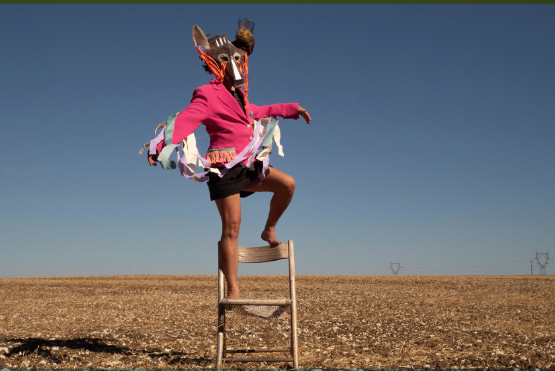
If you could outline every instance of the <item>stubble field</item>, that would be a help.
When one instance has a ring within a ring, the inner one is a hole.
[[[392,368],[403,367],[426,368],[484,367],[493,368],[555,368],[555,276],[297,276],[300,368]],[[0,279],[0,368],[212,368],[215,364],[217,308],[216,276],[114,276],[110,277],[83,277]],[[228,317],[228,348],[276,346],[287,346],[289,329],[287,313],[281,319],[265,321],[232,313]],[[284,297],[288,287],[286,276],[242,276],[238,280],[244,297]],[[224,367],[245,368],[288,367],[284,364],[242,363]]]

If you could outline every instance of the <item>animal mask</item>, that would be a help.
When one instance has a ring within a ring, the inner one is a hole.
[[[247,93],[248,89],[248,55],[251,54],[254,46],[254,37],[252,33],[254,29],[254,23],[245,19],[239,21],[239,28],[234,42],[230,42],[225,34],[212,35],[210,34],[206,35],[199,26],[195,25],[192,30],[192,35],[195,46],[201,58],[208,66],[210,70],[221,83],[227,78],[233,87],[237,88],[244,87]]]

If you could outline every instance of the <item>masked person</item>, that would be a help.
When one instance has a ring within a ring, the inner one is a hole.
[[[209,83],[194,90],[190,106],[168,119],[159,135],[150,144],[148,160],[152,167],[159,160],[164,168],[175,168],[175,163],[168,161],[169,154],[179,145],[183,145],[183,155],[178,151],[178,163],[184,177],[207,182],[211,200],[215,201],[222,220],[222,233],[218,248],[219,261],[228,283],[228,297],[240,297],[240,292],[236,281],[238,265],[238,238],[241,220],[241,205],[240,198],[249,196],[255,192],[273,192],[269,213],[261,238],[274,246],[281,243],[275,236],[276,224],[292,199],[296,184],[292,177],[268,165],[268,156],[272,143],[272,135],[282,153],[279,141],[279,128],[271,118],[267,127],[263,128],[259,120],[268,122],[268,118],[282,117],[286,119],[298,119],[300,114],[309,124],[311,119],[309,114],[297,103],[267,105],[258,107],[248,101],[248,56],[252,53],[254,45],[254,23],[246,19],[240,20],[235,42],[230,42],[225,35],[206,35],[196,24],[192,30],[194,45],[205,64],[204,68],[215,76]],[[204,159],[199,156],[193,133],[202,123],[210,137],[210,146]],[[197,158],[201,160],[201,165],[209,170],[202,173],[194,173]],[[266,148],[257,156],[258,151],[265,142]]]

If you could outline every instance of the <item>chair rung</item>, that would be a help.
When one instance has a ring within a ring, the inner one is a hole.
[[[274,348],[272,349],[245,349],[229,350],[225,350],[226,353],[254,353],[275,352],[291,352],[291,348]]]
[[[227,298],[221,300],[221,305],[257,305],[264,306],[264,305],[271,306],[275,306],[284,305],[291,306],[292,300],[287,298],[273,299],[259,299],[237,298]]]
[[[222,361],[233,362],[294,362],[293,358],[229,358],[225,357],[227,358],[222,358]]]

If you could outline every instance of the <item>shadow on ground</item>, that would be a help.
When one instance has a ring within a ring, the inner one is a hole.
[[[182,352],[148,351],[141,349],[137,349],[106,344],[102,339],[94,338],[82,338],[61,340],[49,340],[41,338],[13,338],[11,339],[5,339],[4,341],[17,343],[18,345],[10,350],[5,356],[19,355],[20,352],[24,355],[28,356],[34,353],[55,363],[61,363],[60,355],[52,353],[51,348],[56,347],[63,348],[107,354],[118,354],[132,356],[136,356],[142,354],[152,358],[164,358],[165,362],[170,365],[177,364],[185,360],[194,362],[200,365],[204,364],[208,365],[213,360],[202,357],[191,357],[190,354]]]

